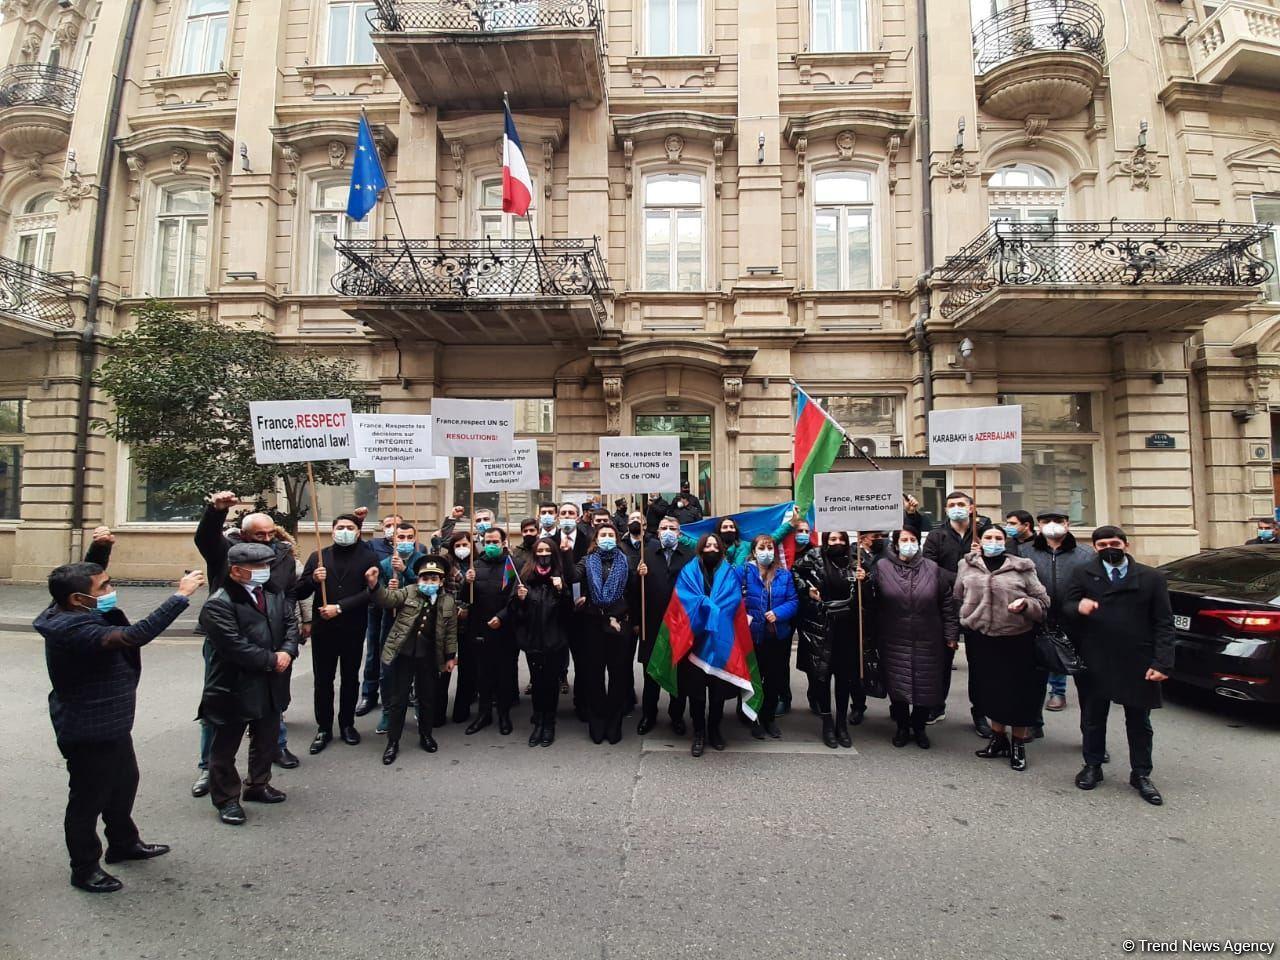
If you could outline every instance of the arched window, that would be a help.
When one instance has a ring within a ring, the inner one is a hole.
[[[532,223],[537,224],[537,203],[538,193],[536,180],[527,217],[517,217],[511,214],[504,214],[502,208],[502,179],[500,175],[482,177],[476,182],[478,186],[473,234],[476,239],[509,240],[527,240],[533,237]]]
[[[44,193],[33,198],[24,205],[20,214],[13,219],[11,229],[14,240],[12,247],[15,260],[48,272],[51,268],[57,221],[57,208],[54,193]]]
[[[813,202],[815,287],[820,290],[868,289],[874,286],[873,246],[874,212],[871,176],[853,170],[818,174],[813,183]]]
[[[644,186],[644,241],[643,284],[645,291],[693,291],[705,289],[703,179],[693,175],[663,173],[647,176]]]
[[[153,264],[153,289],[156,296],[167,297],[200,296],[206,292],[209,229],[211,197],[207,189],[193,185],[175,185],[159,190]]]
[[[1049,170],[1034,164],[1022,162],[1012,162],[998,168],[988,181],[989,220],[993,221],[1038,222],[1046,223],[1060,220],[1066,197],[1065,190],[1058,185],[1055,177]]]
[[[335,239],[367,239],[370,235],[372,216],[368,216],[362,221],[352,221],[345,213],[350,185],[345,181],[318,181],[312,187],[309,217],[309,267],[306,291],[313,294],[327,294],[333,292],[331,281],[338,268]]]

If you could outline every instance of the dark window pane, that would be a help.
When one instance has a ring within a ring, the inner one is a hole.
[[[1280,592],[1280,552],[1244,550],[1238,551],[1211,551],[1174,561],[1163,566],[1170,579],[1222,590],[1225,597],[1237,596],[1275,598]]]
[[[0,433],[21,433],[24,428],[24,401],[16,399],[5,399],[0,401]]]
[[[18,519],[20,515],[21,476],[23,447],[19,445],[0,445],[0,519]]]

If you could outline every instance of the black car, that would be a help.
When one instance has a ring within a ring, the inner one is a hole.
[[[1206,689],[1228,698],[1280,704],[1280,545],[1249,545],[1208,550],[1161,566],[1168,579],[1176,633],[1174,679]]]

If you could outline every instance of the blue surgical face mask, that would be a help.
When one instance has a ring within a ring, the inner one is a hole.
[[[492,522],[481,520],[476,522],[475,527],[477,533],[482,534],[493,528]]]
[[[1004,529],[1008,537],[1015,538],[1019,535],[1019,528],[1015,525],[1005,525]]]
[[[970,516],[969,508],[956,506],[948,508],[946,512],[949,520],[954,521],[962,521],[966,519]]]
[[[985,556],[990,557],[994,557],[999,556],[1005,553],[1005,543],[997,541],[984,541],[981,546]]]
[[[395,545],[396,552],[402,557],[406,557],[411,556],[414,551],[414,543],[410,542],[400,542]]]
[[[270,568],[251,568],[251,582],[259,586],[264,585],[270,580],[271,574]]]
[[[759,564],[767,566],[773,563],[775,556],[774,550],[758,550],[756,553],[756,559]]]
[[[570,517],[565,517],[559,519],[559,525],[561,530],[566,532],[571,531],[575,528],[577,524],[576,520]]]
[[[597,544],[600,550],[607,553],[613,551],[616,547],[616,540],[612,537],[597,537]]]
[[[674,530],[667,529],[659,532],[659,539],[661,544],[664,549],[672,549],[678,544],[678,535]]]
[[[797,545],[803,547],[810,545],[810,534],[807,532],[797,532],[795,535],[795,540]]]
[[[96,607],[99,613],[108,613],[115,609],[117,605],[117,594],[115,590],[111,592],[103,595],[96,598]]]
[[[358,535],[356,531],[348,529],[338,529],[333,532],[333,540],[337,545],[344,546],[351,546],[356,542]]]
[[[1275,539],[1275,530],[1271,528],[1258,528],[1258,538],[1265,541],[1270,541]]]
[[[418,587],[420,594],[429,598],[435,597],[439,593],[440,585],[436,583],[425,583],[419,582]]]
[[[905,559],[910,559],[916,556],[919,551],[919,546],[918,542],[911,541],[909,542],[901,542],[899,545],[899,556]]]
[[[542,514],[539,518],[539,524],[542,529],[549,530],[555,527],[556,523],[556,516],[549,514]]]

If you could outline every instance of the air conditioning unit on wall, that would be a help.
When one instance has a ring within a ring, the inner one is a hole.
[[[852,445],[863,451],[868,457],[883,457],[901,453],[901,439],[892,437],[888,435],[869,435],[867,436],[852,436]],[[850,450],[849,455],[857,456],[856,452]]]

